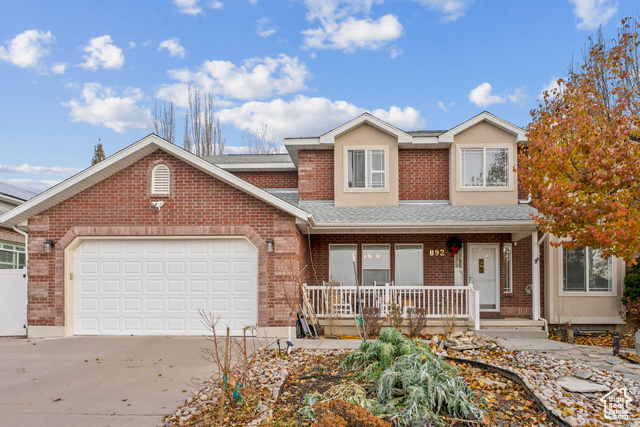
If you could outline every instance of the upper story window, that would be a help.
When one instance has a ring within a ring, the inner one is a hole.
[[[152,186],[151,193],[155,195],[160,194],[170,194],[170,172],[169,167],[163,164],[159,164],[153,168],[152,173]]]
[[[461,187],[467,187],[502,188],[509,186],[509,148],[486,148],[469,148],[461,149]]]
[[[358,150],[347,150],[347,187],[353,189],[359,188],[366,189],[382,189],[386,188],[386,150],[382,149],[362,149]]]
[[[613,273],[612,258],[606,259],[602,256],[601,250],[592,249],[588,247],[584,248],[571,250],[563,249],[562,253],[563,259],[562,265],[563,269],[563,291],[574,292],[612,292],[613,284]]]

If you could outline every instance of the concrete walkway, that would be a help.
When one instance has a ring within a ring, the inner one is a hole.
[[[203,337],[70,337],[64,338],[30,340],[24,339],[0,338],[0,427],[28,426],[90,426],[94,427],[119,426],[156,426],[165,414],[170,413],[196,390],[189,381],[209,377],[212,372],[212,365],[203,359],[201,349],[207,342]]]

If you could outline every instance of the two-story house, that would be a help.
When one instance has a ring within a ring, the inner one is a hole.
[[[479,328],[529,318],[539,328],[544,321],[613,327],[622,323],[618,316],[624,266],[618,259],[605,260],[592,250],[566,252],[551,246],[552,236],[540,234],[530,215],[535,212],[529,197],[518,189],[517,154],[527,143],[524,130],[485,112],[449,130],[405,132],[367,113],[317,137],[285,138],[287,154],[198,157],[152,134],[0,217],[0,222],[29,226],[29,336],[120,334],[202,334],[199,309],[221,316],[219,326],[228,324],[236,335],[247,325],[256,324],[267,335],[285,335],[290,311],[292,282],[306,282],[313,306],[321,318],[330,310],[352,323],[356,307],[356,282],[361,286],[362,302],[386,315],[394,302],[406,313],[410,307],[425,308],[435,324],[445,318],[456,318],[461,326]],[[327,300],[326,282],[338,283],[339,298]]]

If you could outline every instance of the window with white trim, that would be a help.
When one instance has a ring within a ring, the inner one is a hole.
[[[390,245],[386,244],[367,244],[362,246],[362,282],[363,286],[383,285],[390,282]]]
[[[399,286],[423,286],[423,246],[420,244],[395,244],[395,284]]]
[[[17,243],[7,242],[0,242],[0,269],[21,269],[25,267],[26,261],[25,245]]]
[[[163,194],[170,194],[170,171],[167,165],[162,164],[158,164],[153,168],[152,173],[152,186],[151,193],[156,195]]]
[[[356,280],[355,269],[353,263],[355,258],[357,266],[357,245],[345,244],[333,244],[329,246],[329,280],[334,281],[346,286],[356,286]]]
[[[512,243],[503,243],[503,256],[504,274],[503,293],[513,293],[513,280],[512,265],[513,247]]]
[[[486,148],[466,148],[460,150],[461,159],[460,164],[460,179],[461,187],[497,188],[509,186],[509,148]]]
[[[377,189],[382,189],[386,188],[386,150],[382,149],[364,149],[362,150],[347,150],[347,188]]]
[[[454,257],[454,286],[464,286],[464,250],[462,246],[455,254]]]
[[[602,251],[587,247],[573,250],[563,249],[563,290],[567,292],[611,292],[613,284],[613,271],[612,258],[606,259],[602,256]]]

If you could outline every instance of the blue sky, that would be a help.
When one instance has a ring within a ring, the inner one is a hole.
[[[273,138],[281,143],[284,137],[316,136],[368,110],[404,130],[451,128],[485,109],[519,126],[526,126],[541,91],[565,74],[572,57],[580,59],[586,39],[601,25],[606,36],[613,36],[622,17],[639,15],[638,0],[236,0],[36,1],[26,0],[18,2],[4,2],[0,10],[0,144],[0,180],[37,193],[88,166],[99,138],[109,156],[153,131],[151,113],[155,100],[175,102],[177,115],[177,145],[182,145],[186,88],[190,83],[199,85],[214,95],[215,107],[231,153],[242,144],[242,133],[265,125]]]

